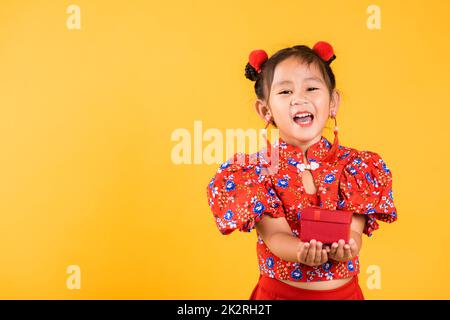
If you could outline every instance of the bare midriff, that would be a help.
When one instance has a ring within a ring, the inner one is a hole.
[[[349,278],[337,279],[327,281],[305,282],[294,282],[294,281],[278,279],[278,280],[295,287],[303,289],[316,290],[330,290],[335,289],[342,286],[348,282],[352,280],[353,276]]]

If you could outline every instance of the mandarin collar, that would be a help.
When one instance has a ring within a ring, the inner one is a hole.
[[[306,151],[307,158],[308,162],[321,162],[330,152],[332,145],[322,134],[320,140],[308,147]],[[303,162],[303,153],[301,149],[297,146],[288,143],[280,137],[279,137],[276,144],[278,146],[280,146],[280,157],[285,159],[288,161]]]

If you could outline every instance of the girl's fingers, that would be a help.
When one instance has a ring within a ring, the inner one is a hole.
[[[341,239],[338,243],[338,247],[336,251],[336,256],[338,259],[342,259],[344,255],[344,247],[345,241]]]
[[[322,255],[321,262],[322,264],[328,261],[328,257],[327,252],[324,248],[324,250],[322,250]]]
[[[358,253],[358,247],[356,242],[352,237],[349,242],[350,247],[352,256],[355,257]]]
[[[304,243],[300,250],[299,259],[299,261],[303,263],[306,262],[307,252],[308,254],[309,243]]]
[[[335,256],[336,254],[336,252],[338,247],[338,243],[334,242],[331,247],[331,250],[330,251],[331,255]]]
[[[310,241],[310,245],[308,253],[306,260],[309,264],[314,263],[316,252],[316,242],[314,239]]]
[[[351,257],[351,252],[350,245],[349,244],[345,244],[344,247],[344,259],[347,260],[351,258],[352,256]]]
[[[316,264],[321,262],[322,258],[322,244],[319,240],[316,245],[316,253],[314,261],[315,264],[316,262]]]

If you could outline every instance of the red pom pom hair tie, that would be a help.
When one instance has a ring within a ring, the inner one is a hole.
[[[268,55],[267,54],[264,50],[258,49],[257,50],[253,50],[249,55],[249,64],[259,73],[261,72],[261,68],[263,63],[268,59]]]
[[[336,58],[333,48],[328,42],[323,41],[319,41],[314,45],[313,49],[321,58],[323,60],[329,64]]]

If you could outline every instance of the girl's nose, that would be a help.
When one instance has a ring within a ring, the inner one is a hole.
[[[309,103],[309,102],[306,98],[300,97],[294,97],[291,102],[291,106],[298,105],[305,105]]]

